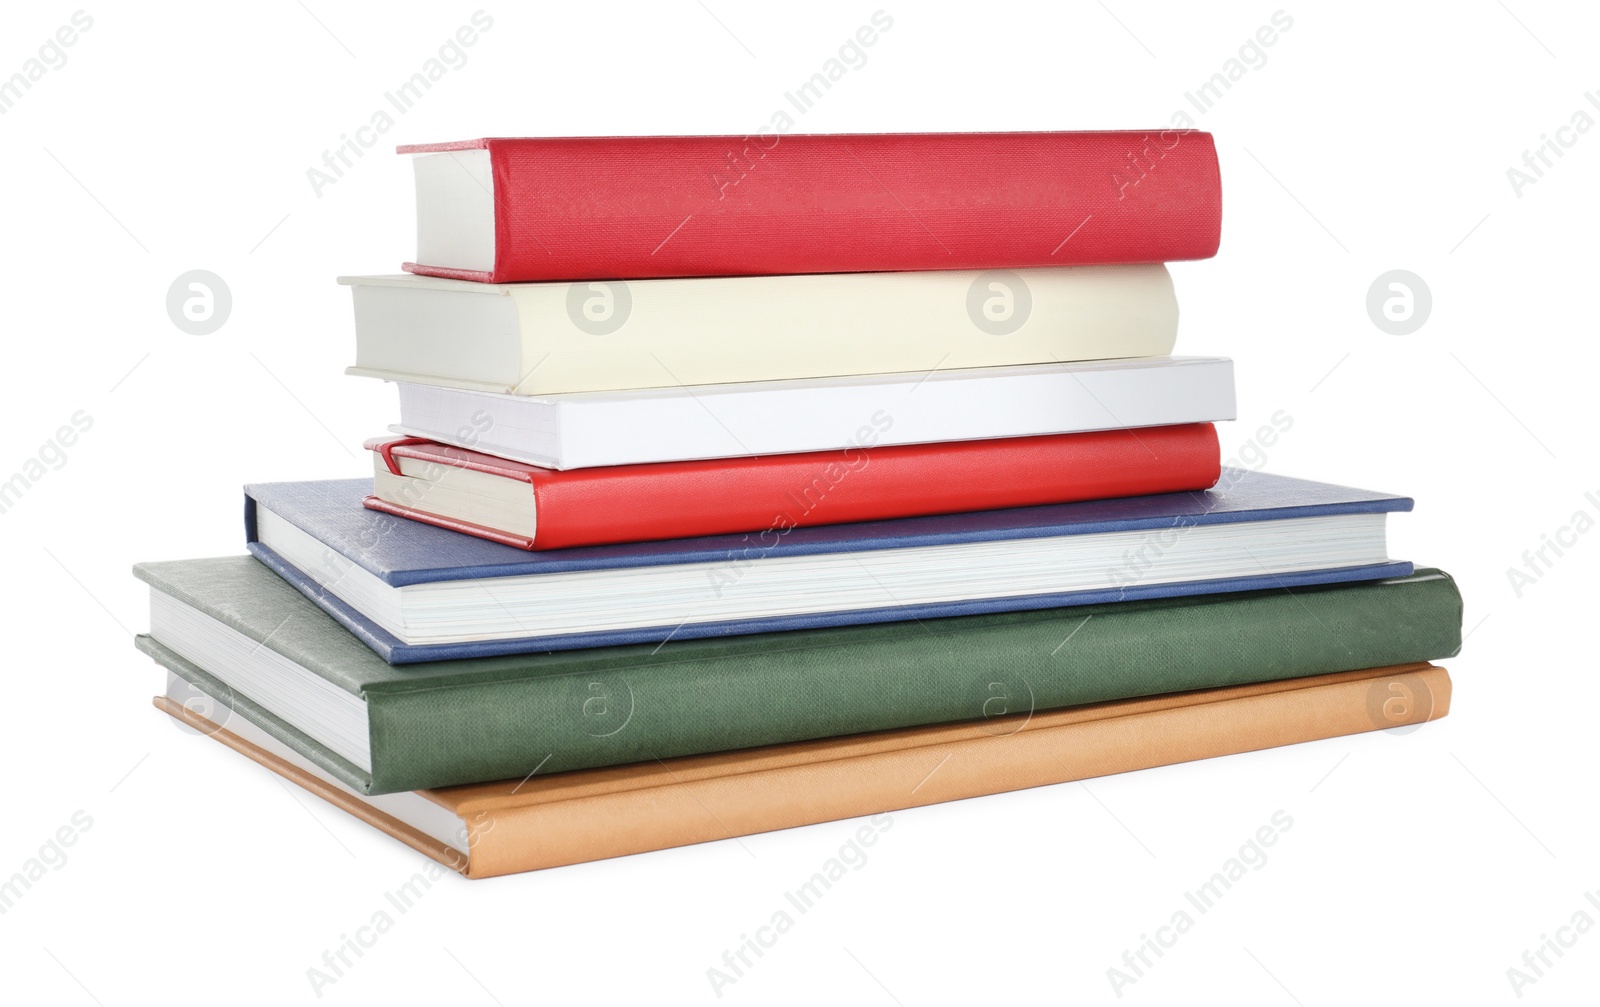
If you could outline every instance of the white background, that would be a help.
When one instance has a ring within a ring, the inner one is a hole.
[[[306,973],[420,867],[418,856],[207,741],[178,731],[148,704],[163,676],[130,642],[147,617],[134,561],[240,553],[243,482],[361,475],[360,442],[395,419],[392,389],[340,373],[354,350],[344,273],[393,271],[412,251],[411,175],[392,144],[498,135],[752,133],[879,8],[895,23],[795,128],[821,132],[1159,127],[1280,8],[1267,4],[949,4],[665,2],[491,5],[493,27],[352,171],[316,196],[306,174],[479,9],[477,3],[270,3],[88,7],[94,26],[0,118],[5,356],[0,479],[20,470],[78,409],[94,426],[0,521],[7,604],[0,877],[9,876],[80,809],[93,820],[69,856],[0,918],[0,973],[7,1003],[293,1003],[317,999]],[[1220,256],[1174,266],[1183,316],[1178,350],[1236,358],[1241,420],[1222,429],[1228,455],[1280,408],[1295,425],[1268,453],[1267,470],[1414,495],[1416,512],[1393,519],[1393,554],[1455,573],[1468,603],[1452,716],[1403,737],[1383,733],[899,813],[864,867],[841,882],[720,999],[730,1003],[1117,1002],[1106,973],[1281,808],[1295,823],[1254,871],[1120,999],[1149,1004],[1508,1003],[1518,999],[1505,971],[1580,910],[1600,881],[1593,793],[1597,534],[1586,535],[1518,598],[1506,573],[1581,510],[1600,518],[1593,409],[1597,128],[1518,196],[1506,172],[1588,102],[1600,29],[1595,9],[1530,0],[1452,5],[1370,3],[1284,7],[1294,26],[1196,124],[1216,134],[1226,199]],[[348,1003],[717,1002],[706,974],[849,838],[856,825],[839,823],[480,883],[443,879],[320,999]],[[219,273],[233,290],[233,314],[219,333],[192,337],[169,322],[163,298],[174,277],[196,267]],[[1372,279],[1395,267],[1417,272],[1432,289],[1433,316],[1412,336],[1379,332],[1364,309]],[[17,71],[77,8],[49,2],[8,6],[0,39],[0,78]],[[1600,935],[1588,933],[1522,995],[1527,1002],[1573,1003],[1600,983]]]

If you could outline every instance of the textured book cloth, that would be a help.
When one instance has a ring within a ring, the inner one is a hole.
[[[298,711],[282,706],[264,726],[337,779],[365,793],[381,793],[634,762],[974,718],[990,709],[996,681],[1036,710],[1413,662],[1454,655],[1460,643],[1461,599],[1451,578],[1436,570],[1377,582],[1144,601],[885,624],[397,666],[389,666],[293,589],[248,557],[141,564],[134,571],[153,591],[222,624],[238,637],[216,654],[181,653],[161,624],[137,646],[186,681],[233,694],[239,703],[265,702],[260,677],[300,674],[321,686],[318,715],[349,696],[363,704],[369,766],[334,753],[321,720],[289,724]]]
[[[1220,177],[1212,137],[1203,131],[1152,131],[727,136],[484,139],[399,148],[418,157],[419,262],[405,264],[410,271],[492,282],[949,269],[1012,269],[1029,266],[1159,262],[1210,257],[1218,247],[1221,212]],[[471,213],[486,230],[482,262],[438,261],[425,246],[435,226],[431,214],[461,216],[464,200],[473,200]],[[432,182],[447,186],[433,199]],[[435,166],[434,155],[456,162]]]
[[[856,834],[870,844],[894,823],[884,812],[1376,730],[1411,726],[1448,715],[1452,686],[1446,670],[1426,663],[1038,712],[1019,711],[968,722],[560,774],[538,773],[521,779],[367,799],[300,758],[235,711],[209,721],[170,695],[156,697],[158,708],[450,868],[479,879],[872,814]]]
[[[374,455],[374,493],[364,499],[365,506],[524,549],[555,549],[812,526],[1209,489],[1220,476],[1220,449],[1211,423],[1132,431],[1107,431],[1039,437],[848,449],[840,451],[557,471],[419,439],[375,439],[365,445]]]

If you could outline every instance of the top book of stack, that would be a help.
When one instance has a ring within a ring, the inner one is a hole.
[[[404,268],[419,274],[492,283],[884,271],[991,269],[1208,259],[1218,248],[1221,211],[1220,179],[1212,137],[1198,130],[1078,132],[484,139],[399,148],[417,157],[418,259]]]

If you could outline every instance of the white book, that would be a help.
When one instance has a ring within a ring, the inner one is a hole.
[[[950,369],[1162,355],[1174,348],[1178,314],[1171,278],[1160,263],[986,271],[936,271],[492,284],[411,275],[343,277],[353,294],[357,339],[356,363],[347,373],[477,390],[531,395]]]
[[[1232,361],[1226,358],[1163,357],[1069,363],[572,394],[556,396],[517,396],[401,382],[398,432],[549,468],[561,469],[831,450],[853,447],[973,440],[1231,420],[1236,411]]]

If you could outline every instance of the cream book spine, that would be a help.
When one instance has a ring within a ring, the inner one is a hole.
[[[1166,355],[1175,345],[1178,314],[1171,276],[1161,263],[984,271],[943,271],[490,284],[408,275],[340,278],[353,289],[358,357],[347,373],[482,391],[534,395],[911,372]]]

